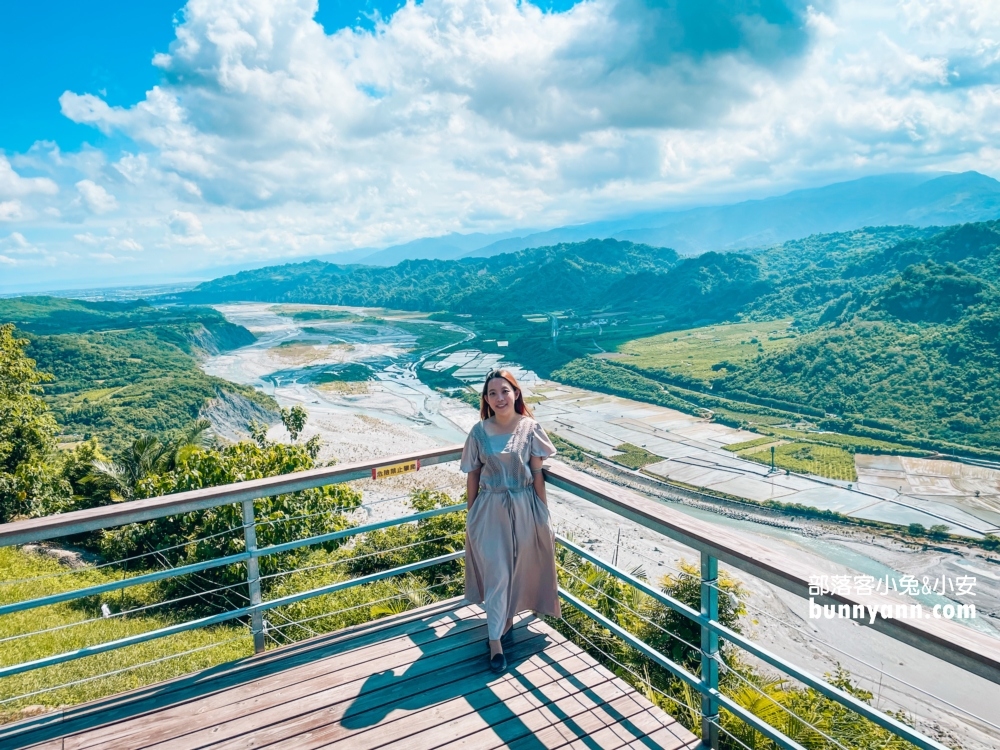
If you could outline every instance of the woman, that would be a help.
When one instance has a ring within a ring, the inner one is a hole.
[[[480,421],[470,431],[462,453],[461,470],[467,473],[468,511],[466,541],[466,599],[475,603],[485,602],[491,669],[498,672],[507,669],[501,639],[511,629],[515,613],[530,609],[545,615],[559,616],[553,533],[549,521],[544,479],[541,469],[543,458],[556,454],[555,448],[524,402],[520,386],[508,370],[496,370],[488,373],[481,395]]]

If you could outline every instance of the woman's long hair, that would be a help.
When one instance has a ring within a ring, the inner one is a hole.
[[[481,394],[480,405],[480,414],[482,421],[494,416],[494,411],[489,405],[487,399],[487,394],[490,382],[495,379],[500,378],[506,380],[515,391],[517,395],[514,406],[515,412],[521,415],[529,417],[533,417],[533,413],[523,399],[523,391],[512,374],[506,369],[491,370],[486,377]]]

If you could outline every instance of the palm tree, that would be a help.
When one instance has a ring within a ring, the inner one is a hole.
[[[139,436],[115,461],[99,459],[93,462],[89,481],[107,490],[112,501],[121,502],[135,499],[136,489],[141,481],[147,477],[173,470],[176,466],[179,457],[185,449],[205,445],[206,434],[211,425],[207,420],[199,419],[168,443],[161,443],[157,437],[149,435]]]

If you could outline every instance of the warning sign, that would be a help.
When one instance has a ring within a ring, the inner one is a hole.
[[[374,468],[372,470],[372,479],[380,479],[416,471],[420,470],[420,462],[418,458],[410,461]]]

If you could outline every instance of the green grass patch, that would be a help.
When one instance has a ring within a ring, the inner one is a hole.
[[[801,442],[791,442],[774,448],[774,458],[775,466],[782,469],[845,481],[856,481],[857,477],[853,454],[841,447]],[[771,450],[766,448],[741,454],[741,457],[767,465],[771,463]]]
[[[556,448],[560,457],[583,463],[589,461],[590,457],[584,448],[563,438],[556,434],[550,432],[549,436],[553,444]]]
[[[292,305],[277,305],[271,307],[270,311],[282,316],[298,321],[358,322],[365,318],[349,311],[329,308],[315,308]]]
[[[480,395],[471,391],[467,385],[451,375],[458,368],[450,368],[445,371],[430,370],[425,367],[419,367],[416,372],[420,381],[434,390],[453,398],[461,400],[478,410],[480,406]]]
[[[467,334],[460,331],[450,329],[437,322],[417,322],[393,320],[388,320],[387,324],[406,331],[417,337],[416,350],[421,351],[434,350],[461,342],[466,338]]]
[[[793,440],[817,443],[841,447],[856,453],[871,453],[922,456],[931,455],[931,451],[926,451],[893,442],[832,432],[808,432],[779,427],[766,429],[769,434]]]
[[[615,462],[633,469],[640,469],[647,465],[663,461],[662,457],[653,454],[638,446],[628,443],[624,443],[616,446],[615,450],[621,453],[609,458]]]
[[[0,722],[12,721],[42,710],[83,702],[149,685],[249,655],[253,651],[250,633],[241,625],[223,625],[188,632],[81,659],[0,679],[0,701],[39,691],[45,691],[0,705]],[[123,601],[130,608],[154,601],[145,599],[153,593],[152,586],[130,588],[124,600],[116,592],[89,600],[68,602],[0,617],[0,639],[45,629],[50,632],[5,641],[0,652],[0,665],[7,666],[151,631],[181,621],[166,607],[123,617],[102,618],[99,604],[108,602],[114,612],[119,612]],[[0,601],[4,604],[119,579],[121,574],[90,568],[72,572],[54,560],[8,548],[0,548]],[[130,669],[134,665],[154,661],[158,663]],[[99,675],[124,670],[104,678]]]
[[[661,370],[706,382],[739,368],[762,353],[773,352],[787,347],[794,341],[795,335],[789,331],[791,319],[763,322],[725,324],[668,332],[627,342],[617,347],[617,353],[605,355],[609,359],[621,361],[642,369]]]
[[[724,446],[723,449],[730,452],[739,452],[775,442],[775,438],[771,437],[763,437]]]

